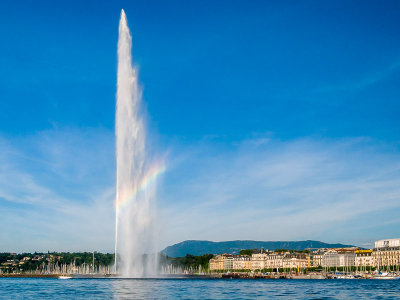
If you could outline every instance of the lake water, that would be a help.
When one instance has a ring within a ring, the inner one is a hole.
[[[62,280],[54,278],[47,279],[43,278],[0,278],[0,299],[108,299],[112,298],[119,299],[236,299],[253,299],[268,298],[291,299],[353,299],[357,298],[368,299],[400,299],[400,280],[280,280],[212,279],[72,279]]]

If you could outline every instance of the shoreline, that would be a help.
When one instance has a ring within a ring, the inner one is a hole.
[[[331,276],[327,276],[322,274],[302,275],[286,274],[288,275],[265,275],[245,276],[237,274],[220,274],[198,275],[194,274],[170,275],[165,275],[157,277],[151,278],[127,278],[114,276],[113,274],[108,274],[104,275],[100,274],[0,274],[0,279],[3,278],[58,278],[61,276],[66,276],[71,277],[67,279],[145,279],[143,280],[150,279],[225,279],[229,280],[236,279],[259,280],[275,280],[279,279],[290,280],[330,280],[334,279],[339,280],[348,279],[352,280],[369,279],[375,279],[372,277],[346,278],[339,278]]]

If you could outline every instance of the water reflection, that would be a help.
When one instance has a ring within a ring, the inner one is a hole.
[[[6,298],[27,299],[113,299],[175,299],[179,298],[190,299],[241,299],[278,298],[285,299],[351,299],[355,298],[370,299],[392,299],[400,297],[400,281],[358,280],[235,280],[213,279],[80,279],[62,280],[56,279],[0,278],[0,299]]]

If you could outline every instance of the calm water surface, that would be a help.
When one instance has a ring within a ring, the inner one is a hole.
[[[293,299],[400,299],[400,280],[381,281],[377,280],[270,280],[188,279],[72,279],[68,280],[36,278],[0,278],[0,299],[108,299],[112,298],[119,299],[255,299],[270,298]]]

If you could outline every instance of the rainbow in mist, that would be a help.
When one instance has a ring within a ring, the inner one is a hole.
[[[161,162],[150,167],[146,174],[143,176],[137,186],[127,193],[127,197],[123,198],[119,201],[115,200],[115,206],[117,211],[121,210],[121,209],[135,199],[136,195],[142,191],[147,190],[145,189],[154,182],[155,182],[158,177],[165,172],[166,168],[165,162]]]

